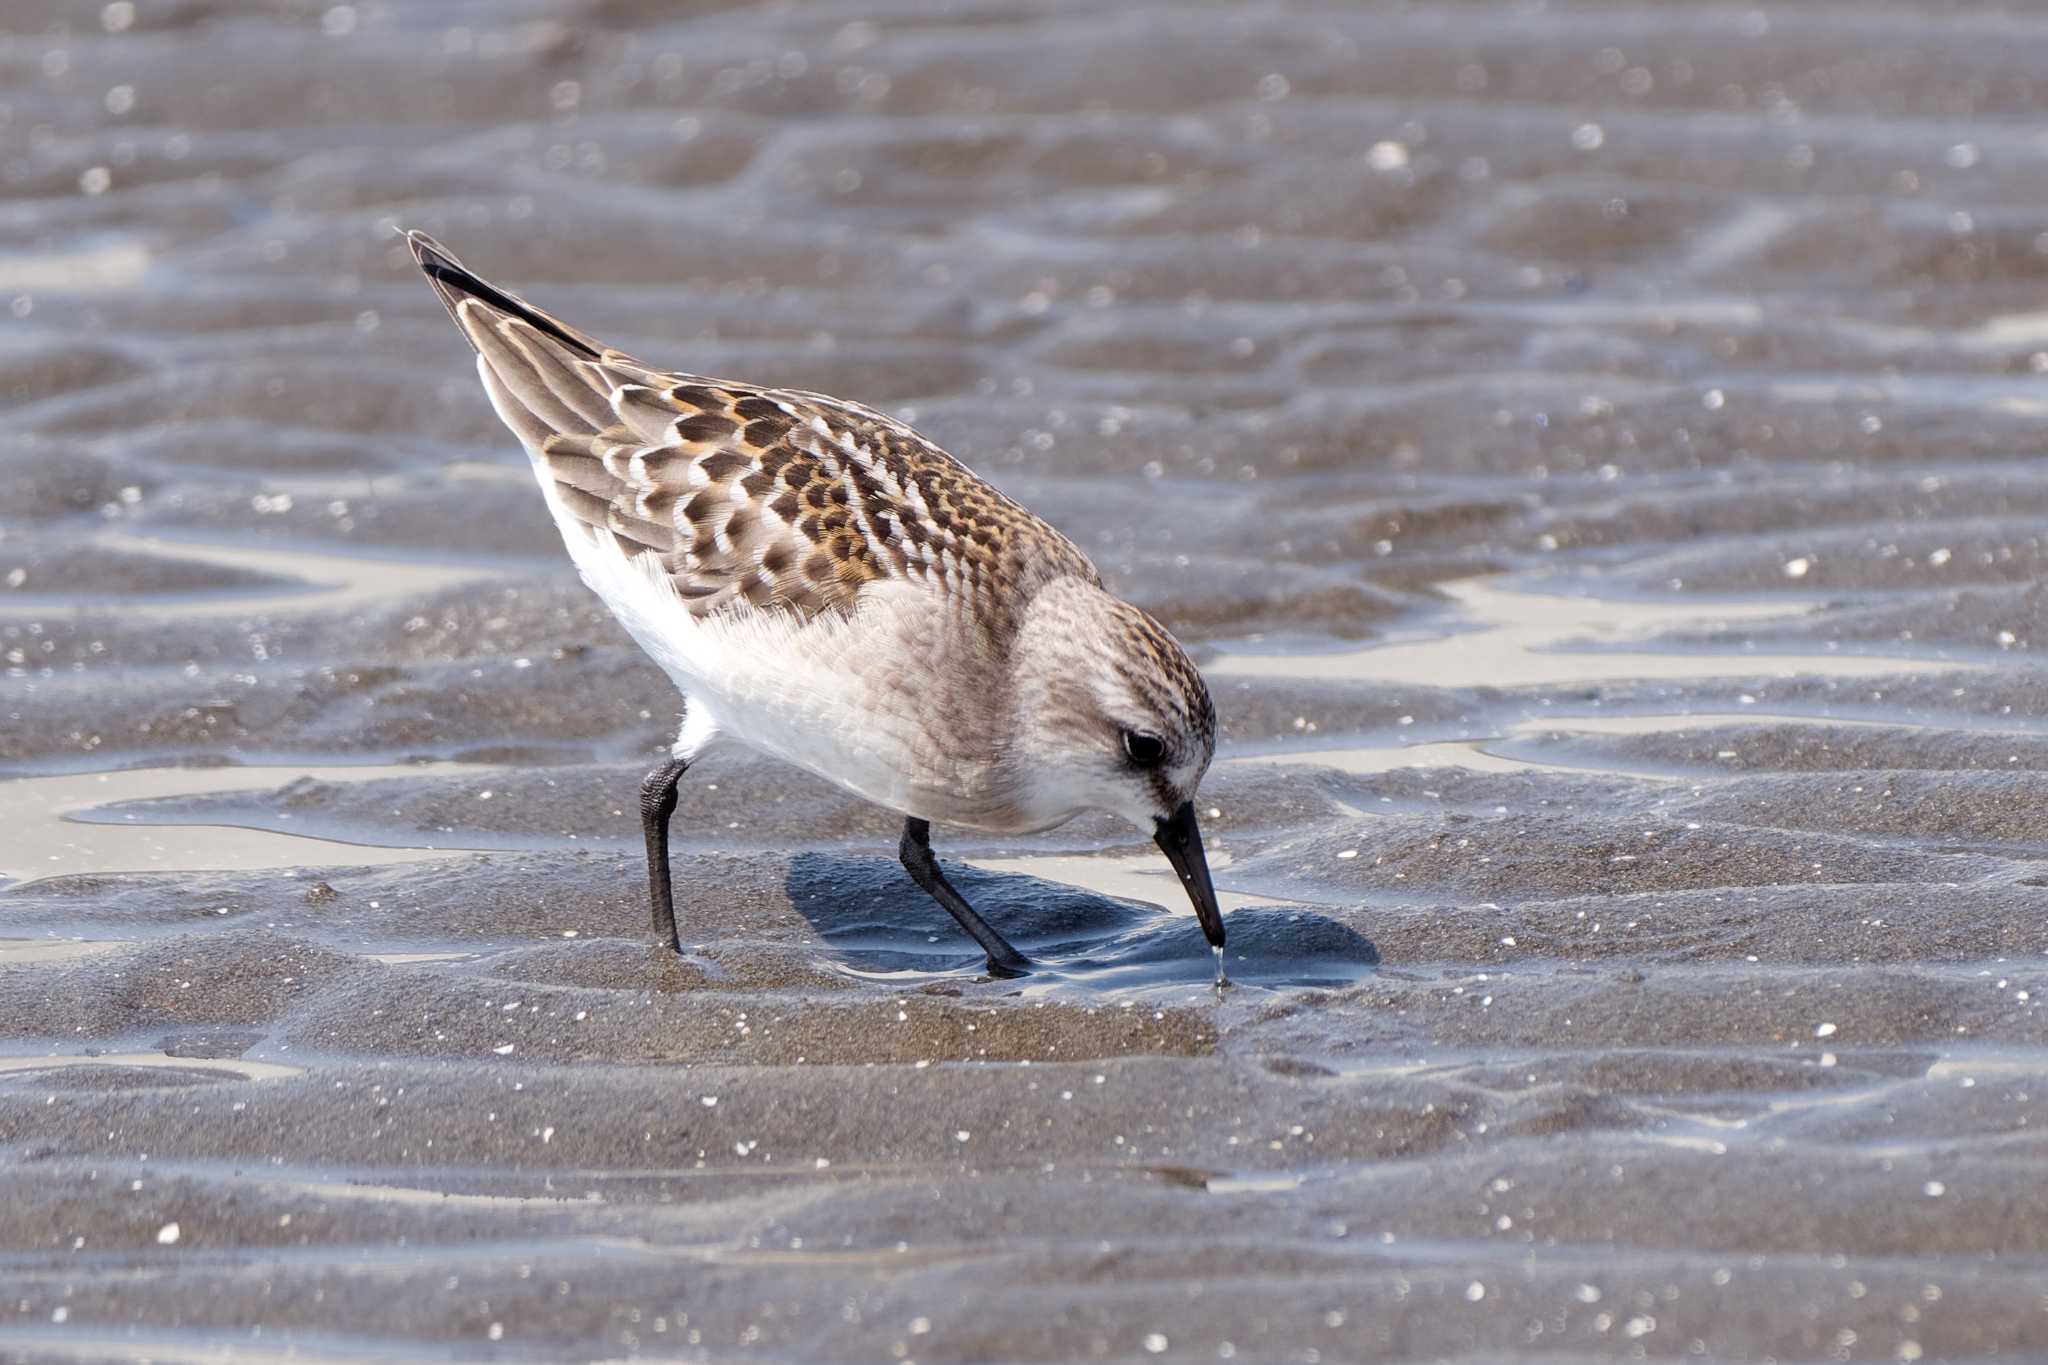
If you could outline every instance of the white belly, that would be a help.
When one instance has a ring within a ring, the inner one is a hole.
[[[886,808],[927,819],[1007,831],[1016,823],[998,776],[993,735],[939,744],[926,720],[950,688],[985,688],[987,679],[947,677],[943,646],[945,610],[924,588],[909,582],[875,582],[863,589],[856,612],[801,621],[791,613],[734,606],[706,618],[692,617],[662,566],[651,556],[626,557],[610,535],[596,533],[560,503],[544,457],[529,445],[537,482],[582,578],[688,699],[676,753],[687,760],[720,734],[782,759]],[[478,362],[485,386],[500,415],[522,439],[534,424],[507,401],[487,364]]]
[[[940,609],[923,587],[907,582],[877,582],[864,589],[856,612],[801,621],[791,612],[738,609],[698,618],[688,613],[659,563],[650,556],[629,559],[564,513],[557,513],[565,541],[585,581],[687,698],[686,721],[675,751],[687,760],[719,734],[805,769],[879,806],[931,820],[1002,830],[1013,824],[994,792],[995,756],[944,754],[923,722],[930,704],[925,691],[985,684],[979,679],[947,679],[927,649],[942,628]]]

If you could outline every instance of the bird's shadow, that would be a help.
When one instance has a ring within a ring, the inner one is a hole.
[[[1214,980],[1215,960],[1195,917],[1020,873],[996,873],[949,861],[945,875],[990,924],[1032,961],[1031,983],[1059,982],[1105,990],[1208,983]],[[793,858],[785,888],[790,902],[851,970],[863,974],[979,975],[986,958],[961,927],[891,859],[808,852]],[[1244,985],[1333,988],[1351,985],[1373,974],[1381,958],[1371,941],[1326,915],[1295,907],[1248,907],[1226,914],[1226,968],[1232,980]]]

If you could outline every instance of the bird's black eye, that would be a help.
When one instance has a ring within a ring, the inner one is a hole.
[[[1123,749],[1128,759],[1135,765],[1142,768],[1155,767],[1164,760],[1166,749],[1164,741],[1157,736],[1127,730],[1122,733]]]

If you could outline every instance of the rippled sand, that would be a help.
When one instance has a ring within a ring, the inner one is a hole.
[[[0,396],[0,1357],[11,1359],[1485,1359],[1506,1356],[1935,1360],[2048,1351],[2048,1149],[2033,1121],[2048,1090],[2048,674],[2038,664],[2048,490],[2048,170],[2037,129],[2048,25],[1989,6],[1423,3],[1362,6],[402,4],[22,3],[0,15]],[[674,695],[577,582],[454,333],[390,232],[401,221],[604,338],[679,368],[838,392],[901,413],[1056,522],[1201,655],[1227,732],[1204,792],[1239,986],[1220,1001],[1171,872],[1130,829],[1091,819],[1030,841],[940,833],[961,883],[1046,972],[995,983],[894,863],[895,821],[798,775],[728,752],[692,771],[676,822],[687,961],[646,947],[636,781],[675,723]]]

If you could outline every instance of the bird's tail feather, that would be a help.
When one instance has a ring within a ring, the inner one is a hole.
[[[405,234],[412,256],[464,334],[481,351],[476,332],[477,320],[464,314],[463,301],[473,299],[499,315],[513,317],[536,329],[580,358],[597,359],[607,352],[602,344],[512,294],[496,287],[462,265],[459,260],[426,233],[408,229]]]

